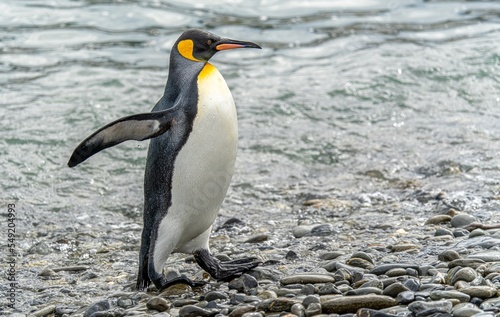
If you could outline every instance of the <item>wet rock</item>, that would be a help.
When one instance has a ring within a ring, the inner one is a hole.
[[[211,301],[218,300],[224,300],[228,298],[228,297],[224,292],[218,291],[211,291],[205,294],[205,300],[209,302]]]
[[[322,307],[320,303],[311,303],[307,308],[305,311],[305,315],[308,317],[318,315],[322,313]]]
[[[384,283],[381,281],[377,279],[373,279],[373,280],[368,281],[361,285],[359,288],[374,287],[381,289],[385,288],[384,287]]]
[[[390,285],[384,289],[382,294],[385,295],[390,296],[395,298],[398,294],[402,292],[409,291],[409,289],[402,284],[398,282]]]
[[[457,243],[457,247],[472,248],[481,247],[479,248],[489,249],[496,246],[500,245],[500,238],[499,238],[492,236],[480,236],[478,237],[470,238],[466,240],[461,241]]]
[[[412,291],[406,291],[399,293],[396,298],[397,302],[401,304],[408,304],[414,301],[415,297],[415,293]]]
[[[460,228],[453,230],[453,236],[456,237],[461,237],[469,235],[469,231],[463,228]]]
[[[215,316],[218,312],[214,310],[210,310],[206,309],[193,305],[186,305],[188,306],[183,306],[179,311],[179,317],[202,317]]]
[[[46,242],[42,241],[35,244],[29,248],[28,253],[30,254],[47,255],[53,252],[53,250]]]
[[[316,224],[314,225],[301,225],[294,228],[293,227],[292,234],[293,234],[295,238],[300,238],[306,236],[326,236],[331,235],[336,232],[331,224]]]
[[[77,266],[73,266],[57,267],[52,268],[53,271],[56,272],[65,271],[70,272],[74,272],[85,271],[89,269],[89,267],[88,266],[78,265]]]
[[[259,310],[263,310],[271,312],[273,312],[290,311],[292,306],[297,303],[301,303],[299,301],[295,299],[283,298],[275,298],[277,299],[272,299],[263,301],[259,303],[258,302],[257,309]]]
[[[240,317],[249,312],[253,312],[257,309],[253,306],[248,305],[244,305],[242,306],[238,306],[234,308],[228,316],[231,317]]]
[[[289,261],[295,261],[299,259],[299,255],[295,252],[291,250],[290,251],[289,250],[285,256],[285,259]]]
[[[117,301],[117,305],[120,307],[124,308],[128,308],[134,306],[134,302],[129,298],[119,298]]]
[[[365,252],[359,251],[352,254],[351,258],[360,258],[365,260],[371,263],[371,264],[375,264],[375,263],[372,256]]]
[[[483,230],[478,228],[479,229],[476,229],[470,232],[469,237],[470,238],[478,237],[481,236],[488,235],[488,233],[487,232]]]
[[[419,289],[421,284],[419,280],[417,279],[411,278],[403,282],[403,285],[409,289],[410,290],[415,292],[416,291]]]
[[[227,220],[220,226],[220,227],[215,230],[218,231],[222,229],[231,230],[237,227],[241,227],[245,226],[245,223],[241,220],[237,218],[231,218]]]
[[[453,316],[456,317],[469,317],[483,312],[484,311],[480,309],[474,305],[469,303],[462,303],[464,304],[459,304],[454,307],[453,306],[452,312]]]
[[[56,306],[54,305],[50,305],[45,307],[30,314],[30,316],[37,317],[43,317],[51,314],[55,312],[56,310]]]
[[[470,282],[477,278],[478,274],[477,273],[474,269],[467,267],[463,267],[465,268],[461,268],[455,272],[454,273],[451,278],[450,283],[451,285],[455,285],[457,281],[463,281]]]
[[[198,301],[194,299],[190,298],[185,298],[187,299],[181,298],[183,299],[178,299],[173,301],[172,304],[175,307],[182,307],[188,305],[193,305],[198,303]]]
[[[180,283],[181,284],[176,284],[171,286],[167,288],[161,292],[160,297],[166,297],[170,296],[181,295],[187,293],[191,291],[191,287],[188,285]]]
[[[302,304],[298,303],[295,303],[291,308],[291,313],[299,317],[303,317],[307,315],[306,314],[305,308]]]
[[[394,277],[406,275],[406,269],[404,268],[395,268],[390,270],[389,270],[384,274],[387,275],[389,277]]]
[[[338,257],[343,255],[345,253],[338,251],[332,251],[334,252],[329,252],[321,254],[319,258],[323,260],[332,260],[337,258]]]
[[[150,299],[149,299],[146,305],[147,308],[149,309],[156,310],[160,312],[162,312],[168,310],[170,307],[170,305],[168,301],[163,298],[159,297],[154,297]]]
[[[397,244],[395,245],[390,245],[389,248],[392,252],[404,252],[415,251],[420,249],[420,246],[415,244]]]
[[[240,292],[247,294],[256,294],[256,290],[254,290],[258,287],[258,283],[256,279],[252,276],[247,274],[244,274],[239,277],[230,281],[228,285],[229,289],[234,289]]]
[[[447,313],[451,313],[452,305],[451,301],[444,300],[439,301],[429,301],[431,302],[417,301],[413,302],[408,305],[408,309],[414,314],[417,315],[426,316],[425,312],[432,311],[433,313],[440,312]]]
[[[264,317],[264,315],[262,313],[258,312],[249,312],[244,314],[243,313],[242,317]]]
[[[41,272],[37,275],[42,277],[51,278],[58,277],[58,274],[56,272],[49,268],[46,268]]]
[[[275,294],[277,293],[271,290],[264,290],[258,294],[258,297],[264,299],[270,299],[279,297]]]
[[[486,262],[491,262],[500,261],[500,251],[498,250],[487,250],[489,251],[485,251],[474,253],[469,255],[468,258],[473,259],[479,259]]]
[[[477,269],[479,266],[484,264],[486,262],[480,259],[468,258],[466,259],[457,259],[452,261],[448,263],[448,267],[451,268],[457,267],[457,266],[473,268],[473,269]]]
[[[377,310],[365,308],[362,308],[358,310],[355,316],[358,317],[398,317],[398,315],[388,313]]]
[[[464,293],[457,291],[452,290],[448,291],[442,290],[437,290],[435,291],[431,291],[430,296],[431,300],[452,299],[456,299],[460,301],[461,302],[467,302],[470,300],[470,296]]]
[[[326,284],[320,287],[317,294],[322,295],[337,294],[341,294],[341,291],[332,283],[326,283]]]
[[[449,262],[460,258],[460,255],[454,250],[447,250],[445,251],[444,251],[438,255],[438,259],[441,261]]]
[[[500,297],[495,297],[497,298],[492,298],[485,300],[480,304],[480,308],[484,310],[492,310],[497,309],[495,310],[500,311]]]
[[[435,230],[434,236],[453,236],[453,234],[450,230],[443,228],[439,228]]]
[[[485,298],[490,298],[496,296],[497,296],[497,289],[493,287],[487,286],[470,286],[468,287],[460,288],[459,291],[468,295],[472,297]]]
[[[280,280],[281,285],[298,284],[306,284],[311,283],[309,284],[324,283],[333,283],[337,281],[332,277],[332,276],[324,274],[301,274],[299,275],[293,275],[285,277]]]
[[[457,228],[464,227],[476,221],[475,217],[472,216],[467,214],[458,214],[451,219],[450,223],[453,227]]]
[[[302,302],[302,305],[307,308],[311,303],[320,303],[320,298],[318,296],[312,295],[308,295],[310,296],[306,296]]]
[[[377,275],[385,274],[385,273],[391,269],[400,268],[406,269],[407,268],[419,269],[419,266],[415,264],[401,263],[391,263],[387,264],[383,264],[375,266],[370,272],[371,273]]]
[[[350,258],[346,263],[346,264],[357,267],[370,270],[371,269],[374,267],[373,263],[365,259],[361,258]]]
[[[353,296],[339,297],[322,303],[322,309],[323,313],[332,314],[336,314],[355,313],[358,309],[363,308],[380,309],[398,305],[394,298],[382,295],[361,295],[359,296]]]
[[[364,295],[373,294],[382,295],[382,289],[375,287],[364,287],[362,288],[361,288],[350,290],[345,293],[346,296],[360,295]]]
[[[244,243],[258,243],[263,242],[269,240],[269,236],[266,234],[260,234],[251,237],[244,241]]]
[[[83,316],[85,317],[89,317],[93,314],[97,312],[100,312],[105,311],[110,309],[110,304],[108,300],[104,300],[96,303],[95,303],[86,310]]]
[[[310,295],[314,294],[316,290],[313,284],[307,284],[305,285],[304,285],[300,292],[300,294],[306,295]]]
[[[427,220],[425,223],[425,225],[436,225],[442,223],[446,223],[451,221],[452,217],[448,215],[436,215],[427,219]]]

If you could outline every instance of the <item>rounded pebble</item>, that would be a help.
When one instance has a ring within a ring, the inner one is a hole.
[[[401,283],[397,282],[390,285],[384,289],[382,294],[385,295],[390,296],[395,298],[398,294],[402,292],[409,291],[409,289]]]
[[[281,285],[298,284],[305,284],[312,283],[310,284],[323,283],[333,283],[336,281],[332,276],[324,274],[303,274],[299,275],[293,275],[285,277],[280,280]]]
[[[170,307],[170,305],[168,301],[163,298],[159,297],[154,297],[147,301],[146,307],[149,309],[156,310],[160,312],[162,312],[168,310]]]
[[[476,221],[475,217],[472,216],[467,214],[458,214],[451,219],[450,223],[453,227],[458,228],[464,227]]]
[[[362,295],[358,296],[353,296],[339,297],[322,303],[322,309],[323,313],[331,314],[335,314],[356,313],[358,309],[363,308],[381,309],[397,305],[396,300],[388,296],[380,295]]]

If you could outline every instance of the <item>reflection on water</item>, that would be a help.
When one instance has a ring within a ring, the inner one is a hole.
[[[500,59],[499,34],[500,2],[405,1],[226,1],[214,6],[208,2],[170,1],[137,2],[133,1],[11,1],[0,3],[0,67],[1,157],[4,172],[3,193],[9,199],[15,198],[40,207],[40,211],[63,210],[70,213],[84,207],[93,211],[137,208],[142,202],[142,177],[147,143],[130,142],[100,154],[74,171],[64,166],[72,150],[81,139],[100,126],[116,118],[149,110],[161,95],[166,78],[170,47],[182,31],[191,27],[203,28],[224,36],[257,42],[263,46],[263,51],[237,51],[217,54],[213,62],[224,75],[236,99],[240,122],[240,150],[231,197],[244,197],[252,186],[283,188],[302,181],[309,181],[309,190],[322,192],[334,189],[346,192],[380,189],[380,179],[373,179],[367,171],[377,171],[387,179],[423,179],[423,187],[484,193],[498,192],[500,95],[499,70]],[[457,173],[443,175],[438,167],[447,163],[458,167]]]

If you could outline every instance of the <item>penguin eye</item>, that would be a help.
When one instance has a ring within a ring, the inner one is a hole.
[[[209,46],[212,44],[212,40],[210,38],[209,41],[208,39],[206,43],[208,47]]]

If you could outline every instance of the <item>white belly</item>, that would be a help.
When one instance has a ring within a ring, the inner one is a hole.
[[[210,228],[215,219],[226,194],[234,170],[237,148],[237,116],[233,99],[225,81],[219,72],[211,65],[210,73],[204,76],[200,76],[198,81],[199,93],[198,112],[193,125],[193,129],[186,143],[180,151],[175,161],[172,182],[172,204],[166,216],[160,224],[157,243],[165,243],[175,250],[185,252],[193,252],[187,248],[199,248],[204,246],[185,245],[190,241]]]

